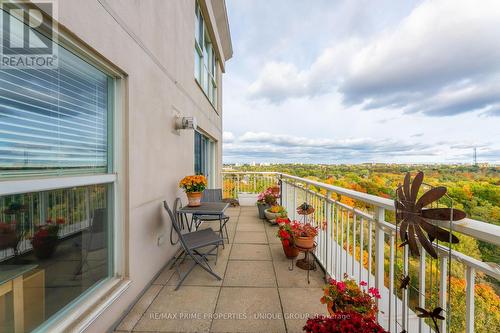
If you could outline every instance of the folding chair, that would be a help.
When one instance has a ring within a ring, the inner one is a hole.
[[[210,228],[183,234],[180,227],[178,207],[180,206],[180,199],[176,199],[174,206],[174,213],[169,207],[166,201],[164,201],[164,207],[168,213],[171,220],[172,226],[178,237],[183,251],[184,251],[182,255],[174,260],[173,265],[179,275],[179,281],[175,289],[176,291],[191,272],[197,265],[219,280],[221,279],[212,269],[208,262],[207,255],[218,255],[218,246],[223,244],[223,239]],[[193,263],[183,275],[180,270],[180,266],[188,256],[193,260]],[[206,247],[210,247],[205,253],[202,249]],[[211,253],[216,250],[216,254]],[[217,257],[215,263],[216,265]]]
[[[229,221],[229,217],[225,215],[219,216],[221,215],[203,215],[193,214],[193,220],[196,230],[204,222],[208,222],[219,221],[220,225],[219,226],[219,233],[222,238],[227,238],[229,242],[229,237],[227,229],[227,222]],[[201,201],[204,202],[222,202],[222,189],[204,189]],[[226,237],[224,237],[224,229],[226,233]]]
[[[82,274],[84,267],[85,266],[89,267],[88,258],[89,251],[90,252],[101,250],[106,248],[107,244],[107,234],[106,230],[107,220],[107,209],[103,208],[100,208],[95,210],[91,219],[90,224],[88,231],[82,233],[82,247],[83,251],[82,257],[78,266],[75,272],[75,276]]]

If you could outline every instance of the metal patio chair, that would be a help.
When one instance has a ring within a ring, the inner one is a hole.
[[[224,215],[221,216],[217,215],[203,215],[193,214],[193,218],[192,223],[194,223],[196,230],[204,222],[210,222],[219,221],[219,233],[222,238],[227,238],[229,242],[229,237],[227,229],[227,223],[231,217]],[[202,197],[201,202],[222,202],[222,189],[204,189]],[[226,237],[224,237],[224,229],[226,234]]]
[[[90,267],[88,260],[89,251],[90,252],[101,250],[106,248],[107,244],[107,208],[100,208],[95,210],[91,219],[90,224],[88,230],[82,232],[82,247],[83,253],[79,264],[75,272],[75,276],[82,274],[85,266]]]
[[[181,226],[179,221],[181,214],[177,211],[180,207],[180,200],[178,197],[174,204],[174,212],[170,209],[166,201],[163,202],[166,210],[170,218],[173,229],[177,235],[182,248],[183,252],[180,256],[174,259],[172,266],[175,266],[176,270],[179,275],[179,281],[175,289],[177,290],[194,268],[198,265],[218,280],[222,279],[214,272],[208,262],[207,256],[216,255],[215,264],[217,264],[218,246],[223,244],[223,239],[210,228],[186,233],[181,233]],[[192,259],[193,262],[186,272],[182,274],[180,270],[180,266],[188,257]],[[213,251],[216,251],[215,255]],[[208,247],[208,249],[203,249]]]

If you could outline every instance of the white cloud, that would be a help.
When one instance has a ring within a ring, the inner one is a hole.
[[[470,155],[471,148],[477,147],[485,154],[492,154],[487,145],[482,144],[441,142],[433,144],[428,144],[415,140],[397,140],[392,138],[378,139],[368,137],[360,138],[350,138],[337,140],[324,138],[312,138],[264,132],[246,132],[232,141],[224,143],[225,162],[237,161],[250,161],[257,160],[283,162],[300,161],[312,161],[328,163],[375,161],[405,161],[409,158],[417,158],[424,161],[434,161],[438,158],[444,158],[451,161],[462,160]]]
[[[403,109],[407,108],[414,112],[421,111],[429,115],[448,115],[490,108],[497,102],[500,84],[500,28],[500,2],[493,0],[478,1],[470,0],[430,0],[422,3],[397,25],[386,29],[374,37],[345,39],[324,50],[309,68],[301,69],[289,62],[269,61],[249,88],[249,97],[261,98],[278,104],[289,98],[311,97],[333,91],[340,91],[346,104],[366,104],[368,108],[394,107]]]
[[[299,0],[253,0],[251,5],[244,1],[228,2],[235,55],[227,65],[223,83],[224,127],[230,134],[225,134],[224,161],[278,161],[331,163],[376,161],[383,162],[471,162],[473,147],[478,147],[478,161],[500,162],[500,157],[500,42],[500,28],[500,3],[489,0],[474,2],[467,0],[398,1],[388,0],[321,0],[314,6]],[[431,116],[448,116],[441,119]]]
[[[235,138],[233,133],[232,132],[224,131],[223,134],[223,140],[225,143],[229,143],[234,141],[234,137]]]

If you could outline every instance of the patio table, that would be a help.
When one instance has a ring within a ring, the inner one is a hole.
[[[201,202],[201,205],[196,207],[185,206],[178,211],[183,214],[191,214],[201,216],[207,215],[211,216],[215,216],[219,217],[221,227],[220,231],[222,235],[222,218],[223,220],[225,210],[229,207],[229,203],[221,202]],[[187,227],[191,232],[192,225]]]

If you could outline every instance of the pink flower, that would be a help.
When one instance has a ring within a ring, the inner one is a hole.
[[[372,287],[368,289],[369,294],[370,294],[374,297],[378,299],[382,298],[381,297],[378,289],[373,287]]]
[[[337,283],[337,287],[340,292],[344,292],[346,288],[346,284],[342,281],[340,281]]]
[[[365,281],[361,281],[360,284],[362,286],[367,286],[367,282]]]

